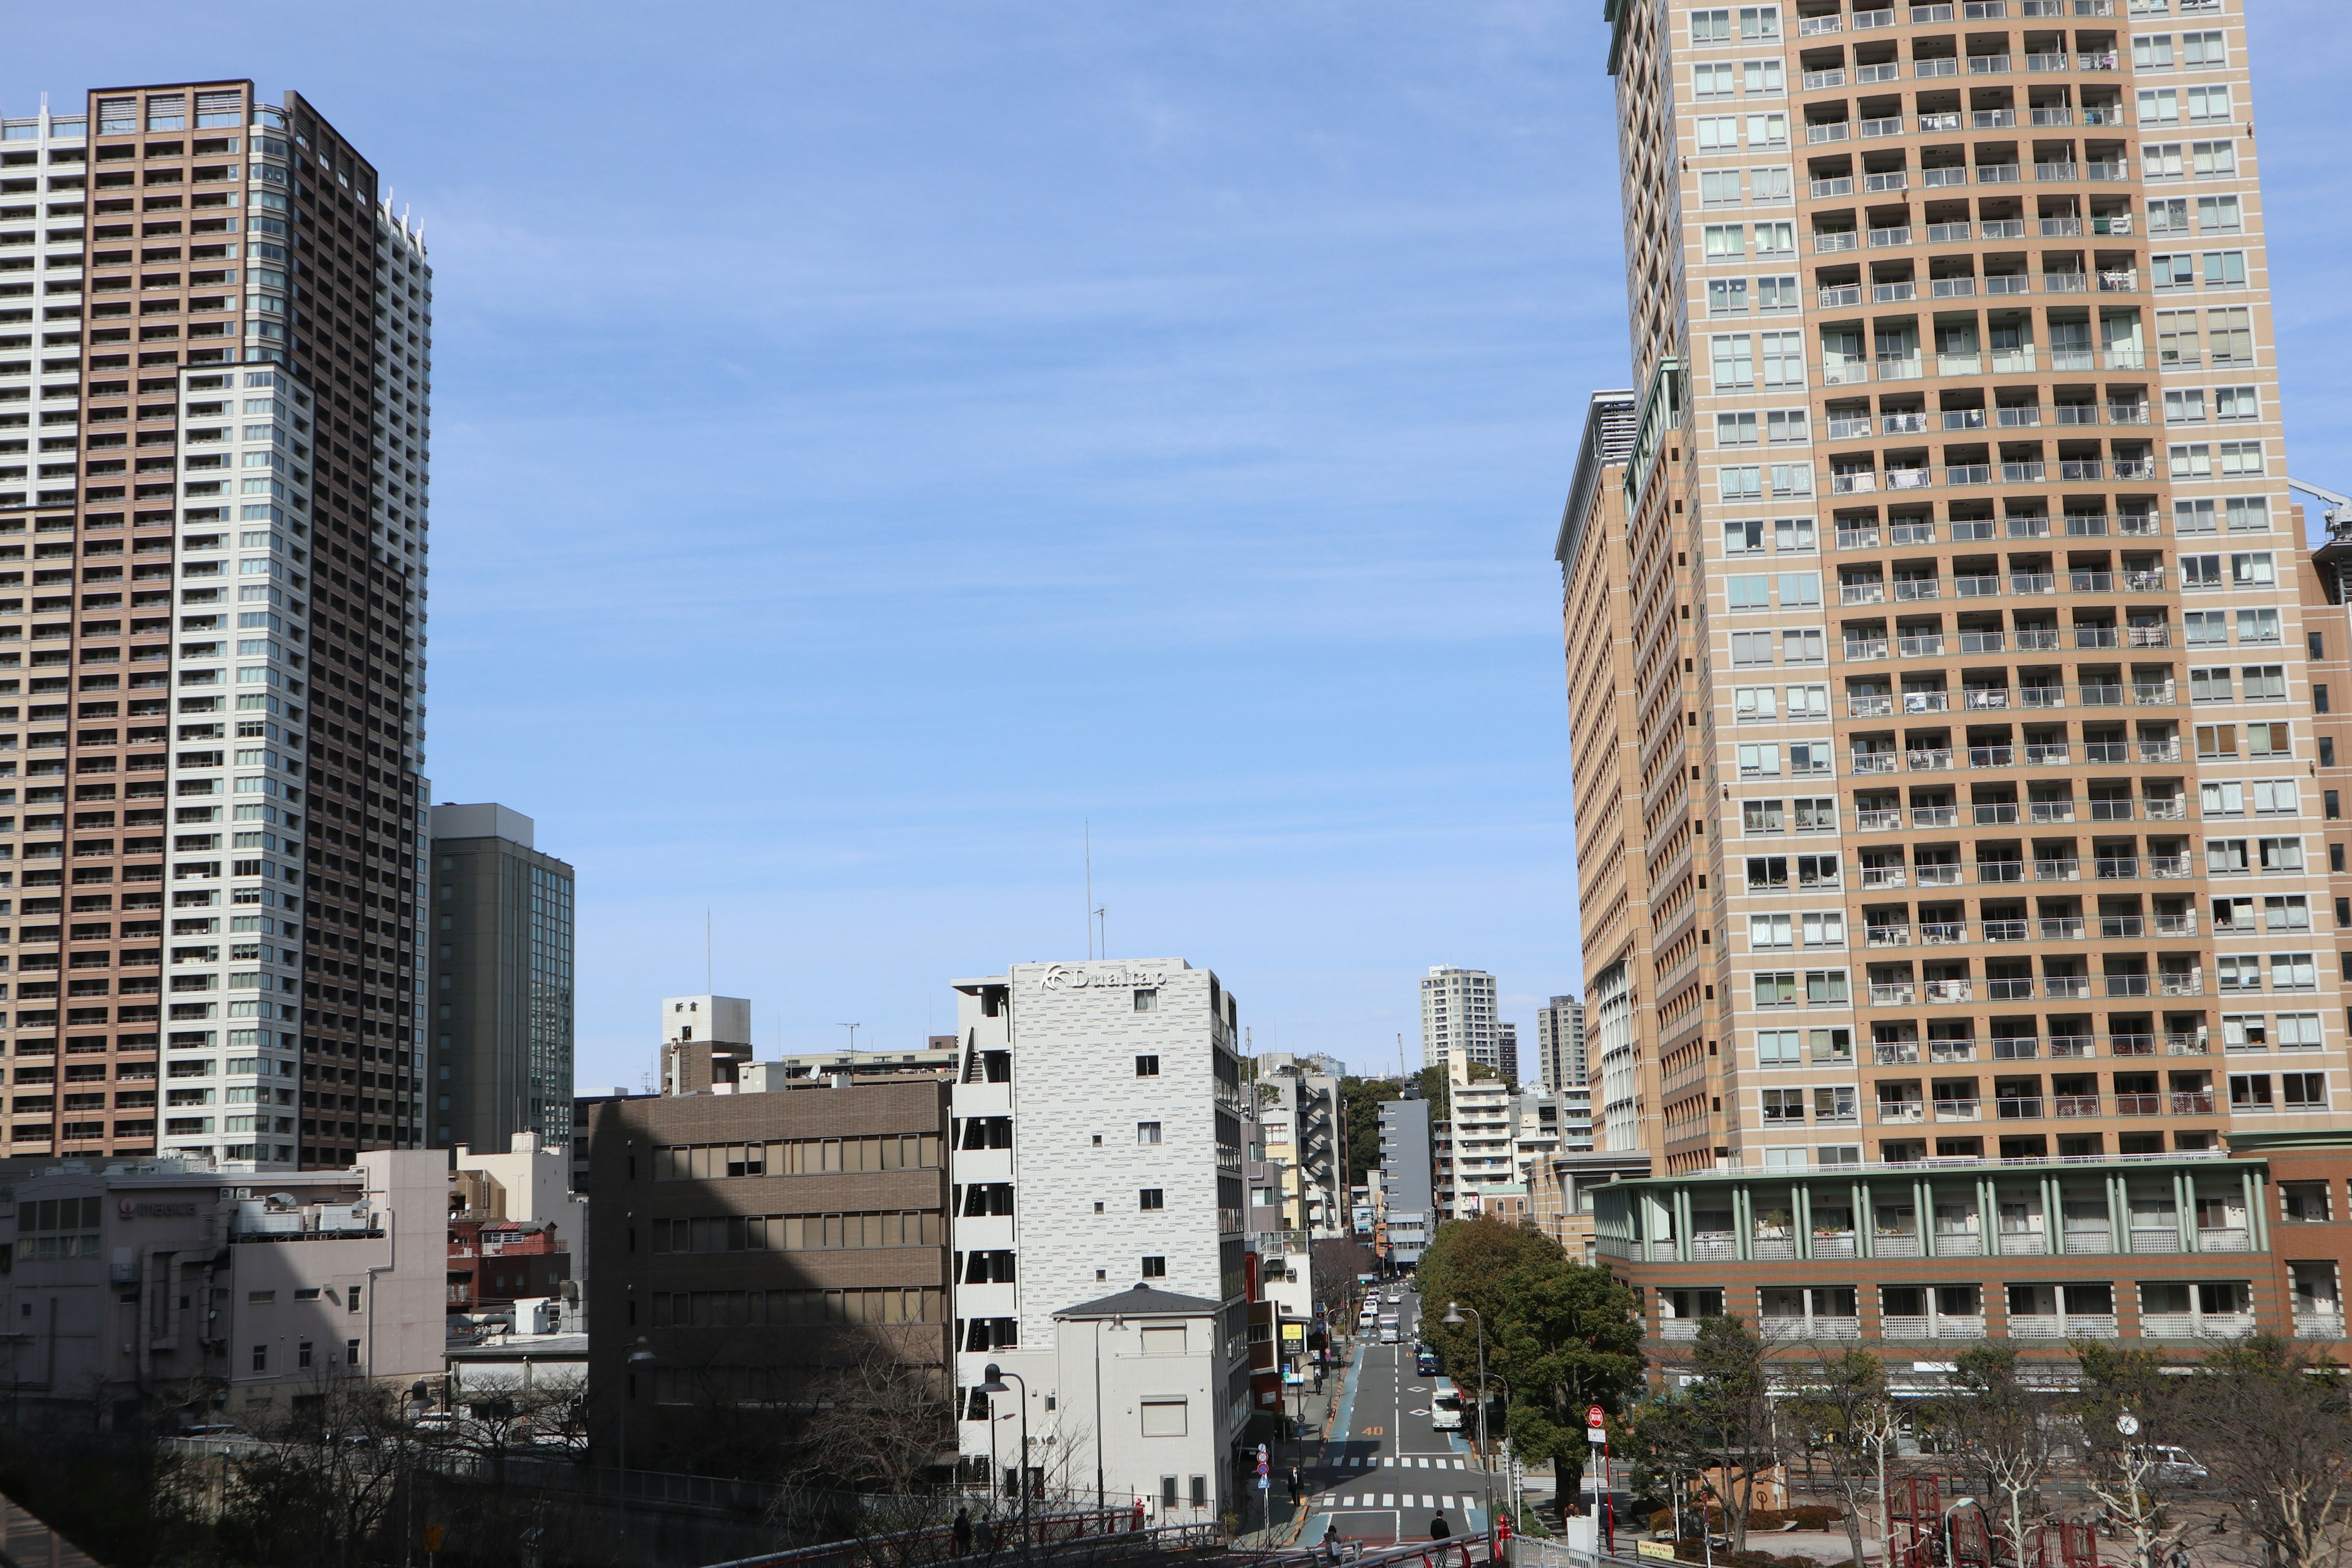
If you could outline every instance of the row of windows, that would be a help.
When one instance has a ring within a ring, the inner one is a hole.
[[[794,1215],[731,1215],[653,1220],[651,1249],[655,1254],[940,1246],[943,1236],[943,1217],[938,1211],[897,1211],[870,1213]]]
[[[859,1138],[786,1140],[754,1142],[656,1146],[653,1152],[654,1180],[660,1181],[940,1168],[940,1138],[935,1133]]]
[[[945,1291],[938,1289],[905,1289],[679,1291],[654,1293],[651,1297],[652,1326],[658,1328],[802,1326],[832,1324],[940,1323],[945,1321]]]

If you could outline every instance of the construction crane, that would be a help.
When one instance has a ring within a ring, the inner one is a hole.
[[[2309,495],[2326,503],[2324,518],[2332,539],[2343,541],[2352,530],[2352,497],[2318,486],[2304,482],[2290,477],[2287,481],[2291,489]]]

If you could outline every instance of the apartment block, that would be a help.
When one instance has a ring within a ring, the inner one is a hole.
[[[0,903],[17,980],[6,1030],[11,1152],[97,1155],[166,1152],[278,1168],[348,1165],[357,1152],[423,1141],[422,960],[417,940],[432,279],[420,237],[380,198],[375,167],[298,93],[267,105],[245,79],[95,89],[77,110],[0,120],[0,801],[16,865]]]
[[[1297,1229],[1318,1239],[1342,1235],[1339,1109],[1339,1077],[1323,1069],[1318,1059],[1297,1058],[1284,1052],[1268,1052],[1256,1058],[1257,1110],[1267,1156],[1284,1164],[1283,1183]]]
[[[430,807],[434,925],[429,972],[434,1018],[433,1141],[436,1146],[504,1149],[518,1133],[532,1133],[556,1147],[569,1138],[573,1094],[573,964],[574,877],[571,865],[536,849],[533,819],[501,805],[442,804]]]
[[[1414,1267],[1435,1227],[1437,1213],[1431,1103],[1420,1097],[1416,1086],[1407,1083],[1399,1100],[1381,1102],[1379,1195],[1376,1240],[1384,1261],[1400,1269]]]
[[[1589,1087],[1585,1050],[1585,1009],[1573,995],[1554,995],[1537,1014],[1537,1063],[1538,1082],[1548,1090]]]
[[[954,981],[962,1064],[952,1090],[956,1350],[960,1443],[967,1482],[994,1488],[1024,1463],[1034,1484],[1061,1484],[1056,1466],[1085,1481],[1098,1459],[1117,1465],[1149,1436],[1207,1435],[1206,1453],[1222,1454],[1238,1436],[1250,1411],[1243,1078],[1236,1001],[1213,973],[1174,957],[1130,961],[1013,964],[1001,975]],[[1070,1334],[1097,1332],[1093,1304],[1139,1284],[1152,1300],[1134,1316],[1194,1321],[1148,1404],[1105,1407],[1097,1425],[1092,1390],[1061,1384]],[[1110,1496],[1159,1497],[1161,1474],[1203,1475],[1206,1518],[1232,1505],[1230,1468],[1216,1463],[1196,1472],[1188,1463],[1140,1474],[1108,1474]],[[1031,1451],[1024,1458],[991,1436],[1024,1399]],[[983,1394],[990,1363],[1021,1378],[1011,1395]]]
[[[0,1226],[12,1265],[0,1296],[10,1323],[19,1325],[15,1396],[67,1418],[262,1426],[285,1418],[331,1379],[369,1378],[406,1391],[443,1371],[445,1159],[426,1151],[372,1151],[345,1171],[275,1173],[262,1187],[204,1161],[168,1156],[96,1168],[60,1164],[16,1182]]]
[[[2238,1152],[2265,1140],[2328,1137],[2345,1126],[2348,1073],[2334,868],[2343,861],[2328,671],[2341,686],[2345,617],[2314,585],[2287,484],[2242,5],[2236,0],[1972,0],[1969,5],[1690,6],[1616,0],[1610,6],[1635,386],[1630,443],[1617,393],[1596,399],[1560,538],[1600,1147],[1655,1153],[1659,1184],[1601,1190],[1606,1202],[1683,1204],[1679,1247],[1720,1194],[1787,1180],[1796,1215],[1833,1184],[1871,1211],[1880,1172],[1969,1171],[1985,1231],[2015,1206],[2002,1184],[2032,1172],[2048,1238],[2095,1194],[2118,1237],[2138,1169],[2175,1173],[2179,1213],[2201,1204],[2203,1162],[2250,1214],[2270,1200]]]
[[[1502,1066],[1495,976],[1488,973],[1437,964],[1430,968],[1420,984],[1424,1066],[1443,1066],[1450,1050],[1462,1049],[1472,1061],[1499,1071]]]
[[[947,1086],[927,1075],[893,1079],[851,1079],[751,1093],[642,1096],[586,1101],[589,1226],[596,1266],[589,1279],[590,1441],[600,1463],[617,1462],[625,1421],[632,1467],[692,1469],[764,1419],[759,1414],[803,1398],[826,1368],[873,1354],[947,1375],[949,1340]]]
[[[1487,1189],[1515,1184],[1519,1179],[1516,1142],[1515,1098],[1503,1077],[1472,1078],[1467,1053],[1458,1048],[1447,1053],[1448,1091],[1447,1116],[1434,1127],[1435,1211],[1439,1222],[1483,1212],[1482,1194]]]

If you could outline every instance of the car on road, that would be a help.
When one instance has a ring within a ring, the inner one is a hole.
[[[1463,1410],[1460,1391],[1449,1379],[1440,1376],[1433,1386],[1431,1411],[1432,1428],[1440,1431],[1461,1431],[1463,1423]]]
[[[2183,1448],[2167,1445],[2158,1445],[2143,1449],[2142,1456],[2154,1461],[2149,1479],[2159,1484],[2193,1487],[2205,1484],[2210,1478],[2209,1469]]]
[[[1439,1362],[1435,1351],[1425,1345],[1418,1348],[1416,1352],[1416,1372],[1423,1375],[1435,1374],[1439,1370]]]
[[[1381,1325],[1379,1333],[1379,1342],[1385,1345],[1391,1345],[1399,1342],[1399,1331],[1392,1321]]]

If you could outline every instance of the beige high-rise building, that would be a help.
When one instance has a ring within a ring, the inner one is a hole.
[[[2195,1155],[2241,1133],[2340,1127],[2352,1099],[2330,866],[2343,857],[2325,667],[2343,668],[2344,616],[2299,586],[2308,556],[2288,495],[2242,0],[1997,0],[1846,8],[1831,0],[1708,7],[1611,0],[1609,67],[1616,85],[1635,387],[1598,398],[1560,540],[1597,1146],[1654,1152],[1662,1173]]]
[[[383,199],[373,166],[298,93],[267,104],[245,79],[94,89],[75,109],[0,120],[0,826],[14,869],[0,873],[0,931],[15,973],[6,1022],[11,1153],[100,1156],[156,1152],[279,1167],[348,1164],[361,1150],[417,1145],[425,1130],[422,757],[431,283],[421,239]]]
[[[1496,982],[1493,973],[1448,965],[1431,965],[1420,985],[1425,1066],[1444,1066],[1450,1051],[1461,1050],[1469,1061],[1499,1071],[1502,1068]]]

